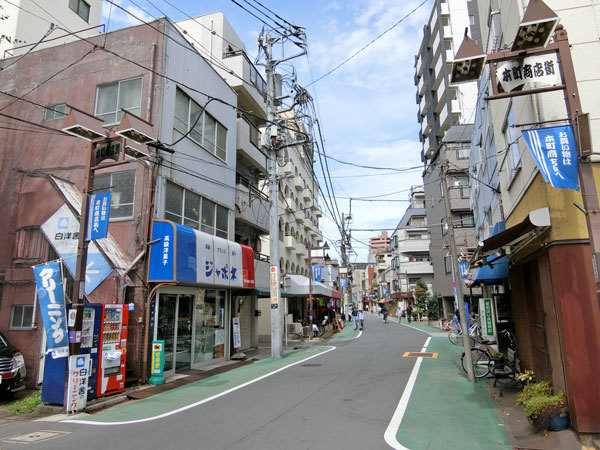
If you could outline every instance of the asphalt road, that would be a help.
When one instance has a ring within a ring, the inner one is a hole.
[[[383,323],[381,317],[367,313],[364,333],[357,339],[331,342],[336,348],[315,358],[288,368],[276,374],[203,404],[159,419],[124,425],[89,425],[59,422],[22,422],[7,424],[0,429],[0,449],[24,449],[23,443],[12,443],[10,437],[43,430],[65,433],[25,445],[33,449],[280,449],[389,448],[383,436],[400,398],[415,362],[415,358],[402,358],[404,352],[421,350],[428,334],[393,322]],[[166,402],[171,391],[161,394]]]

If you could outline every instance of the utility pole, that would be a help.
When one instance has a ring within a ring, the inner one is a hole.
[[[467,324],[467,319],[462,288],[460,281],[460,272],[457,253],[454,230],[454,226],[451,213],[448,187],[447,186],[447,161],[441,161],[441,177],[446,217],[446,223],[448,226],[448,230],[450,241],[452,265],[453,273],[456,274],[454,278],[454,286],[456,298],[458,303],[463,342],[465,353],[466,367],[469,381],[474,382],[475,380],[472,359],[469,331]]]
[[[267,112],[267,121],[266,136],[264,148],[268,156],[268,170],[270,209],[270,264],[271,332],[271,357],[277,359],[282,358],[282,315],[280,294],[279,239],[278,192],[276,143],[277,135],[277,129],[274,123],[275,116],[274,107],[275,90],[274,85],[274,63],[272,57],[272,39],[270,34],[266,34],[263,47],[265,52],[265,71],[267,86],[266,106]]]

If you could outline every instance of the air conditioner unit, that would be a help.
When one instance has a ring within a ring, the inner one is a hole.
[[[288,323],[287,326],[287,330],[288,334],[301,334],[302,332],[302,325],[299,323]]]

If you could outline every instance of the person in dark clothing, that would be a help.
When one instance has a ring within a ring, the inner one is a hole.
[[[407,320],[410,324],[412,320],[412,308],[410,304],[409,304],[406,309]]]

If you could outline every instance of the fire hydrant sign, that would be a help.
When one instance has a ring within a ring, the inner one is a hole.
[[[271,309],[278,309],[280,293],[278,270],[277,266],[271,266],[270,271],[270,291],[271,305]]]
[[[84,354],[82,355],[69,356],[69,370],[67,394],[67,413],[79,411],[85,408],[86,404],[89,372],[90,360],[90,354]]]

